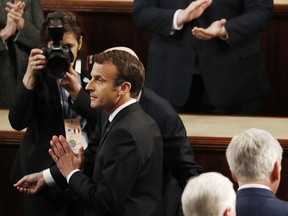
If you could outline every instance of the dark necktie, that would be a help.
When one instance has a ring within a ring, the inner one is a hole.
[[[108,127],[110,123],[110,122],[108,119],[107,122],[106,120],[102,129],[102,137],[104,135],[109,131],[109,127]]]

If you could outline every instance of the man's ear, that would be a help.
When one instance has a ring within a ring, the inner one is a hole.
[[[232,178],[235,183],[238,183],[238,181],[235,175],[231,172],[231,174]]]
[[[271,177],[273,181],[277,180],[281,179],[280,178],[281,173],[280,175],[281,166],[280,164],[277,160],[274,165],[273,171],[272,172]]]
[[[227,210],[226,208],[223,214],[223,216],[230,216],[231,214],[231,208],[227,208]]]
[[[129,82],[125,82],[120,85],[119,93],[118,94],[122,96],[123,95],[129,92],[131,88],[131,84]]]

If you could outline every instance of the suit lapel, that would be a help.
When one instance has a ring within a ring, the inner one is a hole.
[[[140,104],[137,102],[128,106],[121,110],[120,111],[114,118],[110,124],[108,126],[107,131],[102,133],[100,141],[100,144],[97,150],[97,154],[98,153],[106,139],[109,133],[113,130],[113,126],[114,126],[125,116],[129,113],[135,111],[139,109],[141,109]]]

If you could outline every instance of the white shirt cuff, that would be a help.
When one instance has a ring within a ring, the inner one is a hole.
[[[56,184],[54,179],[51,174],[49,167],[48,169],[44,170],[43,172],[43,176],[45,181],[48,186],[52,186]]]
[[[173,19],[173,23],[172,30],[180,30],[184,27],[182,26],[184,25],[178,26],[177,22],[178,14],[180,11],[180,9],[178,9],[175,13]]]
[[[69,181],[72,175],[77,172],[82,171],[80,169],[76,169],[72,171],[68,174],[67,178],[67,182],[69,185]]]

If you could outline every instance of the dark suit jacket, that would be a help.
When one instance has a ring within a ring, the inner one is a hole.
[[[54,164],[54,163],[48,152],[50,145],[50,141],[53,135],[65,135],[63,110],[61,106],[59,93],[57,83],[55,79],[50,78],[46,72],[39,72],[34,90],[28,90],[24,87],[23,82],[19,83],[15,100],[9,111],[9,120],[13,129],[18,130],[22,130],[26,128],[26,131],[22,142],[18,150],[11,173],[11,179],[17,181],[25,175],[32,173],[41,171],[48,168]],[[85,88],[86,84],[88,84],[82,80],[90,79],[90,74],[85,73],[81,73],[82,87]],[[94,126],[88,124],[87,131],[88,133]]]
[[[272,15],[273,4],[273,0],[239,0],[229,1],[223,0],[213,1],[212,5],[203,13],[201,17],[189,23],[185,24],[183,28],[171,35],[171,30],[174,14],[176,10],[186,8],[191,1],[187,0],[134,0],[134,20],[140,29],[151,31],[154,35],[150,45],[146,71],[146,86],[153,90],[159,95],[163,97],[176,106],[182,106],[187,101],[190,91],[192,80],[192,70],[199,69],[203,77],[204,83],[210,100],[216,106],[223,107],[238,104],[265,95],[268,90],[268,84],[265,73],[258,35],[268,24]],[[191,30],[195,26],[207,28],[213,21],[221,19],[226,17],[227,21],[225,26],[229,35],[229,39],[225,40],[217,38],[206,41],[201,41],[192,36]]]
[[[139,102],[144,112],[145,112],[155,120],[160,130],[163,141],[164,156],[163,165],[163,195],[164,211],[166,216],[182,215],[181,210],[181,199],[182,191],[186,184],[187,180],[191,177],[202,173],[202,167],[197,164],[194,160],[194,153],[191,145],[187,139],[186,130],[181,119],[170,104],[164,99],[155,94],[155,93],[147,88],[144,88]],[[88,110],[91,109],[84,106],[88,104],[89,98],[87,95],[82,95],[73,103],[73,108],[83,116],[98,121],[98,130],[93,137],[94,143],[97,143],[97,136],[100,137],[102,126],[108,117],[104,112],[100,112],[97,114]],[[85,170],[89,170],[93,169],[90,165],[85,163]],[[90,151],[97,151],[97,144],[94,144],[94,150],[90,146]]]
[[[284,216],[288,215],[288,202],[283,201],[277,198],[271,191],[266,189],[252,188],[248,188],[246,189],[242,189],[238,191],[237,190],[236,199],[236,212],[237,216],[248,216],[246,215],[253,216]]]
[[[196,176],[203,172],[202,167],[197,164],[194,160],[194,153],[191,145],[187,138],[186,130],[180,117],[169,103],[169,102],[155,94],[154,92],[147,88],[144,88],[139,102],[143,110],[154,119],[160,129],[163,141],[164,156],[163,185],[163,191],[164,213],[165,216],[169,216],[182,215],[181,198],[182,192],[189,178]]]
[[[162,166],[162,156],[163,152],[161,134],[154,120],[143,112],[138,102],[126,107],[118,113],[110,124],[108,132],[102,135],[100,143],[96,155],[89,158],[85,157],[86,164],[87,161],[93,164],[93,169],[89,171],[77,172],[70,177],[69,188],[76,197],[85,204],[86,210],[85,215],[100,215],[106,216],[110,215],[141,216],[157,216],[161,215]],[[91,143],[85,152],[85,156],[89,150]]]
[[[23,0],[25,4],[24,16],[25,22],[24,28],[19,32],[11,37],[6,41],[7,47],[6,47],[0,38],[0,66],[1,64],[0,73],[0,108],[10,108],[12,103],[18,79],[21,80],[26,70],[28,59],[29,54],[31,49],[40,46],[40,31],[42,24],[44,21],[44,16],[41,4],[41,0]],[[0,30],[6,25],[7,14],[4,9],[5,9],[7,0],[0,0]]]

